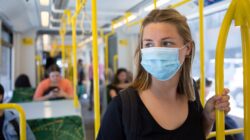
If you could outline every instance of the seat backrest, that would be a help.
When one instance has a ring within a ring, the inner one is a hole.
[[[25,102],[29,102],[33,100],[33,96],[35,91],[35,88],[18,88],[14,90],[13,95],[13,96],[10,102],[14,103]]]

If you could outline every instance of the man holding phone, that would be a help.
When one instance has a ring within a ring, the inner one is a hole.
[[[51,65],[49,69],[49,78],[48,78],[44,80],[40,83],[39,84],[33,98],[36,101],[50,100],[57,99],[62,99],[60,98],[69,99],[73,99],[73,87],[69,80],[62,78],[60,74],[60,70],[58,66],[56,65]]]

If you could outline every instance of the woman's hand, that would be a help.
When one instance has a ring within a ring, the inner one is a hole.
[[[223,95],[217,96],[216,95],[212,97],[206,102],[203,112],[203,123],[204,129],[206,136],[210,133],[211,130],[215,120],[215,113],[216,109],[221,110],[219,111],[224,111],[226,115],[230,110],[230,105],[229,100],[230,98],[228,94],[230,92],[229,89],[225,88],[222,94]]]
[[[226,115],[230,110],[230,105],[229,100],[230,98],[228,94],[230,92],[229,89],[225,88],[222,94],[223,95],[217,96],[216,95],[212,97],[207,101],[203,111],[205,114],[203,115],[206,115],[207,119],[213,121],[215,120],[215,110],[217,109],[221,111],[224,111]]]

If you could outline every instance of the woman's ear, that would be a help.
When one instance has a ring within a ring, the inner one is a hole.
[[[187,51],[186,52],[186,56],[190,56],[193,48],[192,49],[193,46],[191,42],[186,44]]]

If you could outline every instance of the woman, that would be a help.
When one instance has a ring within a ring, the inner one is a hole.
[[[31,88],[31,86],[29,78],[26,74],[22,74],[18,76],[15,82],[15,88]]]
[[[129,84],[128,81],[128,73],[126,69],[122,68],[121,68],[119,69],[118,69],[114,78],[114,80],[112,84],[108,86],[109,92],[109,101],[114,98],[114,97],[118,95],[119,92],[123,89],[127,88]]]
[[[73,87],[70,81],[66,79],[63,79],[60,74],[60,70],[58,66],[57,65],[53,65],[49,67],[49,78],[48,78],[44,80],[40,83],[39,84],[34,95],[33,100],[38,101],[48,100],[53,99],[59,99],[63,98],[68,99],[73,99]]]
[[[181,15],[174,9],[168,9],[164,10],[153,10],[144,20],[141,27],[139,44],[136,51],[137,69],[137,74],[131,87],[118,96],[111,102],[103,119],[97,140],[121,140],[125,139],[130,140],[138,139],[149,140],[155,139],[174,140],[203,140],[209,134],[215,119],[215,109],[218,109],[226,113],[230,110],[229,103],[228,89],[223,90],[222,96],[215,96],[209,99],[203,109],[199,101],[199,97],[195,97],[193,82],[191,76],[191,65],[195,50],[190,31],[185,17]],[[130,103],[124,103],[126,96],[133,97],[130,95],[134,95],[135,99],[126,100]],[[126,112],[123,109],[134,110],[132,113]],[[127,114],[132,114],[130,119],[126,118]],[[124,104],[132,106],[129,109]],[[133,127],[128,127],[132,125]]]

